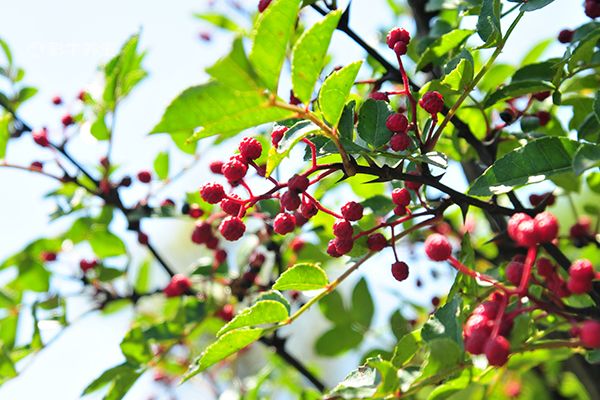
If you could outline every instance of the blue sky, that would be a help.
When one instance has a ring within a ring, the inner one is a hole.
[[[184,88],[203,81],[206,77],[202,70],[229,48],[227,35],[217,34],[212,44],[206,44],[197,39],[198,32],[205,27],[192,16],[206,7],[206,1],[179,0],[174,2],[106,0],[102,2],[21,0],[3,4],[0,14],[0,36],[11,45],[16,63],[27,70],[26,82],[41,89],[39,94],[23,108],[22,117],[36,127],[44,125],[57,127],[61,114],[50,103],[51,96],[60,95],[68,101],[95,80],[98,65],[112,56],[129,35],[142,30],[142,48],[149,50],[145,65],[151,74],[119,111],[114,158],[131,172],[150,167],[157,150],[171,146],[166,137],[146,136],[172,98]],[[76,399],[84,386],[106,368],[116,364],[121,360],[118,344],[128,326],[129,313],[125,312],[106,318],[91,316],[72,328],[51,348],[43,352],[21,377],[0,387],[0,398],[19,400],[36,398],[43,392],[46,399]],[[51,204],[39,199],[54,187],[54,183],[43,178],[20,172],[0,170],[0,186],[3,190],[0,200],[0,259],[20,248],[33,238],[53,232],[62,226],[47,223]],[[560,29],[581,23],[583,19],[580,1],[558,0],[541,12],[527,15],[515,32],[508,49],[501,57],[506,61],[516,61],[539,40],[556,35]],[[372,44],[377,40],[376,27],[392,23],[391,16],[385,14],[385,0],[354,0],[351,24]],[[339,43],[335,50],[339,63],[353,61],[363,56],[361,51],[340,33],[335,33]],[[10,145],[8,158],[13,161],[41,154],[26,137]],[[103,149],[89,137],[83,137],[75,143],[76,151],[89,161],[98,160]],[[353,358],[342,358],[329,363],[326,367],[339,370],[330,377],[334,381],[354,363]],[[130,400],[145,399],[149,387],[148,378],[126,398]],[[181,230],[181,225],[169,222],[147,227],[151,233],[168,229]],[[199,185],[203,182],[191,180],[174,187],[170,193],[178,193],[186,185]],[[198,394],[197,388],[184,388],[180,391]],[[201,165],[192,176],[201,175]],[[168,246],[177,245],[165,238]],[[180,165],[185,160],[179,159],[173,162]],[[243,0],[250,5],[255,0]]]

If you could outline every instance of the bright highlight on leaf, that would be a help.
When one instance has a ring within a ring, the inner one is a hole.
[[[303,263],[301,264],[297,264],[285,271],[273,285],[273,289],[280,290],[296,290],[300,291],[321,289],[328,284],[328,280],[326,274],[318,265],[314,264]]]

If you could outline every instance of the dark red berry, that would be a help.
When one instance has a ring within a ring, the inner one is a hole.
[[[386,247],[387,245],[387,240],[383,234],[379,233],[375,233],[370,235],[369,235],[367,239],[367,245],[370,251],[379,251]]]
[[[396,280],[400,282],[405,280],[408,278],[409,274],[409,269],[408,265],[404,262],[398,261],[400,262],[395,262],[392,264],[391,271],[393,276]]]
[[[295,175],[290,178],[288,182],[288,189],[299,193],[306,191],[309,185],[309,181],[307,177],[303,175]]]
[[[386,123],[386,127],[391,131],[395,133],[406,133],[408,126],[408,121],[407,117],[403,114],[399,113],[395,113],[388,116]]]
[[[498,302],[494,301],[485,301],[476,307],[473,312],[474,315],[480,315],[484,317],[489,320],[493,320],[496,316],[498,312],[499,306]]]
[[[567,282],[567,288],[571,294],[583,294],[588,292],[592,290],[592,281],[583,279],[576,279],[570,276]]]
[[[242,205],[240,197],[234,194],[232,194],[227,197],[223,198],[219,204],[222,210],[229,215],[234,216],[238,216],[242,208]]]
[[[431,260],[436,261],[444,261],[451,257],[452,253],[452,247],[447,238],[440,234],[435,233],[426,238],[424,245],[425,247],[425,252]]]
[[[259,252],[253,252],[249,259],[249,264],[251,268],[258,269],[262,267],[266,260],[266,258],[264,254]]]
[[[227,322],[231,321],[233,318],[234,314],[234,310],[232,305],[230,304],[226,304],[217,312],[217,316],[223,320]]]
[[[149,239],[148,235],[143,232],[139,231],[141,232],[138,232],[138,242],[143,245],[147,245],[149,243]]]
[[[541,127],[546,126],[549,122],[551,118],[551,114],[549,112],[545,111],[538,111],[536,114],[537,117]]]
[[[509,281],[515,286],[519,286],[523,272],[524,265],[520,262],[515,261],[511,261],[506,268],[506,276]]]
[[[535,93],[531,96],[535,99],[539,101],[542,101],[546,99],[550,96],[551,93],[548,91],[543,91],[545,92],[541,92]]]
[[[350,221],[357,221],[362,218],[364,209],[362,205],[354,201],[350,201],[344,205],[341,209],[341,213],[344,218]]]
[[[410,190],[417,191],[418,191],[421,186],[422,186],[422,183],[414,181],[407,180],[403,183],[405,183],[405,187]],[[416,171],[411,171],[407,173],[410,175],[417,176],[421,175]]]
[[[272,0],[259,0],[258,5],[258,9],[259,13],[261,13],[265,11],[265,10],[270,4]]]
[[[393,50],[397,56],[401,56],[406,54],[408,50],[407,43],[403,42],[397,42],[394,46]]]
[[[346,220],[339,220],[334,223],[333,228],[333,232],[336,237],[341,238],[351,238],[353,234],[353,230],[352,226],[350,222]]]
[[[341,257],[341,254],[339,254],[336,248],[335,241],[335,239],[333,239],[328,242],[327,250],[327,254],[332,257],[337,258],[337,257]]]
[[[368,97],[374,100],[389,102],[389,97],[386,93],[380,92],[371,92]]]
[[[408,134],[404,133],[397,133],[399,134],[394,134],[390,139],[390,146],[392,150],[397,152],[402,151],[403,151],[409,148],[411,144],[411,140]]]
[[[585,14],[589,17],[593,19],[600,17],[600,2],[596,0],[586,0],[585,3]]]
[[[537,214],[534,219],[535,227],[535,235],[539,243],[547,243],[553,241],[557,237],[559,228],[558,222],[555,216],[551,213],[546,211],[541,213]]]
[[[30,165],[30,169],[33,171],[42,171],[43,169],[43,165],[41,162],[37,161],[33,161]]]
[[[555,268],[554,266],[550,260],[546,258],[539,258],[536,263],[536,267],[539,275],[543,277],[547,278],[555,274]]]
[[[222,170],[223,162],[218,160],[217,160],[210,163],[209,167],[212,173],[217,174],[222,174]]]
[[[578,220],[570,229],[570,235],[571,239],[582,239],[587,238],[591,236],[591,222],[592,222],[590,218],[586,216],[581,216]]]
[[[208,249],[215,250],[218,248],[219,244],[219,240],[216,236],[212,236],[206,241],[205,245]]]
[[[393,211],[395,215],[399,216],[403,216],[407,214],[408,212],[408,208],[405,206],[396,206]]]
[[[85,100],[87,96],[87,92],[83,90],[82,90],[78,93],[77,98],[77,99],[81,101],[85,101]]]
[[[411,201],[411,196],[409,191],[405,188],[397,188],[392,191],[391,196],[392,194],[392,202],[396,205],[405,207],[409,205]]]
[[[253,160],[257,159],[261,156],[262,152],[262,146],[260,142],[254,138],[250,137],[244,137],[240,143],[238,148],[241,155],[245,160]]]
[[[46,128],[42,128],[42,129],[33,132],[32,135],[33,139],[35,143],[42,147],[47,147],[49,146],[48,133]]]
[[[443,110],[444,104],[443,96],[439,92],[435,91],[431,91],[424,94],[422,98],[419,100],[419,104],[424,110],[433,115],[440,113]]]
[[[83,259],[81,260],[80,261],[80,269],[85,273],[90,270],[95,268],[98,264],[98,260],[94,259],[89,260]]]
[[[204,211],[202,210],[198,204],[191,204],[189,207],[188,214],[190,217],[195,219],[199,218],[204,215]]]
[[[353,246],[353,242],[352,238],[347,238],[337,237],[334,239],[334,243],[337,253],[341,255],[346,254],[352,250]]]
[[[200,192],[201,197],[207,202],[211,204],[216,204],[220,202],[225,196],[225,192],[221,184],[213,183],[207,183],[201,187]]]
[[[223,164],[222,168],[222,172],[226,179],[231,182],[235,182],[240,180],[246,175],[248,168],[247,164],[246,164],[235,157],[233,157]]]
[[[271,139],[272,143],[273,146],[277,147],[280,142],[283,138],[288,129],[290,129],[284,126],[280,126],[273,130],[273,131],[271,135]]]
[[[497,366],[499,367],[505,365],[508,360],[510,349],[510,345],[508,341],[502,336],[497,336],[490,339],[485,347],[485,354],[489,364],[492,366]]]
[[[215,261],[219,264],[222,264],[227,258],[227,253],[225,250],[221,249],[214,252]]]
[[[51,262],[56,260],[57,258],[57,254],[54,252],[47,251],[43,251],[40,255],[41,260],[45,262]]]
[[[579,335],[582,343],[585,347],[592,348],[600,348],[600,322],[593,320],[588,320],[583,323],[580,330]]]
[[[302,203],[300,207],[300,212],[305,218],[309,219],[311,218],[318,213],[318,209],[317,208],[312,202],[307,202],[309,203]]]
[[[393,28],[388,34],[386,38],[386,43],[390,49],[394,49],[394,47],[399,41],[407,45],[410,41],[410,36],[409,32],[402,28]]]
[[[187,277],[181,274],[175,274],[171,279],[169,283],[163,291],[166,297],[173,297],[180,296],[185,293],[191,288],[192,284],[191,280]]]
[[[301,238],[299,237],[295,237],[290,244],[290,248],[291,248],[293,252],[298,253],[303,249],[305,245],[305,241]]]
[[[229,216],[222,221],[219,227],[219,230],[222,236],[227,240],[231,241],[235,241],[241,238],[245,231],[246,227],[244,223],[241,219],[237,217]]]
[[[146,170],[141,170],[143,171],[139,171],[137,175],[138,180],[143,183],[147,183],[151,182],[152,178],[152,173]]]
[[[206,222],[202,221],[196,223],[195,227],[192,233],[192,237],[191,238],[194,243],[199,244],[203,244],[208,242],[213,236],[212,230],[212,226]]]
[[[585,259],[581,259],[575,261],[570,267],[568,272],[570,277],[579,280],[588,280],[590,281],[594,279],[595,275],[595,270],[592,264],[589,260]]]
[[[61,105],[62,103],[62,98],[59,96],[54,96],[52,99],[52,103],[55,105]]]
[[[66,127],[71,125],[75,122],[73,117],[69,114],[65,114],[61,119],[62,124]]]
[[[528,247],[534,246],[537,242],[536,225],[533,219],[525,213],[519,213],[512,215],[508,222],[508,226],[507,230],[509,235],[519,246]]]
[[[484,353],[486,345],[489,339],[490,334],[490,330],[476,330],[464,339],[465,350],[470,353],[474,355],[479,355]]]
[[[273,222],[273,227],[275,232],[281,235],[285,235],[295,230],[296,225],[296,221],[294,216],[290,214],[284,213],[279,213],[275,218]]]
[[[289,190],[284,193],[283,194],[280,199],[281,205],[287,210],[292,211],[297,210],[301,203],[301,200],[298,194],[294,191]]]

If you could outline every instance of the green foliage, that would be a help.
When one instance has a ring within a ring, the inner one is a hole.
[[[346,66],[328,76],[323,84],[319,93],[319,106],[326,120],[333,126],[337,126],[342,114],[344,107],[362,63],[361,61],[357,61]]]
[[[298,291],[320,289],[324,287],[328,284],[327,276],[323,270],[318,265],[314,264],[303,263],[301,264],[297,264],[285,271],[278,279],[273,286],[273,289],[280,290],[300,290]]]

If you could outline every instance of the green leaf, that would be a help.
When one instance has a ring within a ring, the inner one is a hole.
[[[122,240],[114,234],[105,230],[93,230],[88,239],[89,243],[97,257],[101,259],[118,256],[126,254],[126,247]]]
[[[363,61],[357,61],[346,66],[339,70],[334,72],[326,79],[321,88],[319,95],[319,106],[326,120],[333,126],[337,126],[348,97],[350,93]]]
[[[258,79],[246,55],[243,45],[242,39],[238,37],[234,41],[230,53],[226,56],[219,60],[205,71],[222,84],[236,90],[246,91],[251,90],[256,90],[259,88]]]
[[[6,151],[9,139],[10,138],[9,125],[11,118],[10,114],[6,113],[0,116],[0,160],[4,159],[6,155]]]
[[[150,260],[146,260],[139,266],[136,277],[134,286],[136,293],[146,293],[150,288],[150,284],[151,264]]]
[[[359,117],[357,129],[358,135],[368,144],[374,148],[378,148],[388,143],[393,134],[386,126],[386,120],[393,112],[387,102],[371,99],[367,99],[360,108],[359,113]]]
[[[398,340],[400,339],[409,332],[410,325],[409,324],[400,311],[401,310],[397,310],[392,313],[390,320],[390,328],[393,334]]]
[[[285,271],[277,280],[273,286],[273,289],[280,290],[299,290],[297,291],[314,290],[325,287],[328,283],[327,275],[325,273],[317,264],[301,263],[302,264],[297,264]]]
[[[274,300],[260,300],[252,306],[244,310],[237,315],[218,332],[216,336],[220,336],[234,329],[246,327],[258,327],[261,325],[274,324],[285,320],[289,316],[288,309],[281,302]]]
[[[443,35],[437,39],[431,44],[427,46],[426,50],[418,61],[416,69],[419,70],[431,63],[438,63],[449,53],[463,44],[474,32],[473,30],[455,29]]]
[[[300,0],[274,0],[264,12],[259,16],[252,35],[253,46],[250,53],[249,58],[258,75],[266,87],[273,92],[277,91],[279,78],[286,54],[288,43],[293,33],[299,9]]]
[[[147,362],[153,358],[153,354],[140,326],[129,331],[121,342],[120,347],[123,354],[129,363],[134,364],[142,364]]]
[[[109,369],[105,371],[97,378],[88,385],[82,392],[82,396],[89,394],[101,389],[107,385],[111,383],[119,376],[130,373],[135,370],[131,365],[127,363],[123,363]]]
[[[277,147],[273,146],[269,149],[266,168],[266,176],[270,176],[275,169],[289,154],[293,147],[297,145],[303,138],[315,133],[320,132],[320,129],[310,121],[299,121],[285,132],[284,136]]]
[[[355,321],[361,325],[366,330],[370,327],[374,312],[374,304],[365,278],[363,276],[359,281],[354,288],[352,294],[352,315]]]
[[[194,360],[193,367],[184,375],[184,380],[187,380],[218,362],[246,347],[260,338],[264,331],[263,329],[251,328],[240,328],[226,333],[218,338],[217,341],[208,346],[198,359]]]
[[[572,171],[572,162],[574,154],[579,146],[578,142],[564,138],[552,137],[545,137],[528,143],[524,146],[516,149],[508,153],[503,157],[499,159],[482,174],[470,187],[468,193],[477,196],[490,196],[494,194],[500,194],[509,192],[515,187],[543,181],[550,177]]]
[[[500,0],[483,0],[477,24],[477,32],[484,43],[484,47],[494,47],[502,37],[500,21],[501,4]]]
[[[191,138],[196,140],[219,134],[223,138],[232,136],[245,129],[269,122],[282,120],[293,116],[292,112],[272,107],[268,98],[258,91],[238,91],[218,82],[209,82],[209,83],[189,88],[176,97],[167,108],[159,124],[155,126],[151,133],[185,133],[189,136],[196,128],[203,128]]]
[[[165,180],[168,178],[169,172],[169,152],[159,152],[155,158],[153,166],[156,173],[160,180]]]
[[[469,59],[465,58],[461,58],[455,68],[450,71],[443,79],[441,83],[447,86],[451,89],[457,92],[463,91],[473,78],[473,64]]]
[[[577,150],[573,158],[573,166],[574,172],[578,175],[580,175],[587,170],[593,168],[600,166],[600,146],[595,144],[582,144]]]
[[[224,29],[232,32],[243,33],[244,29],[242,28],[235,22],[224,14],[216,13],[212,13],[198,13],[193,15],[197,18],[203,20],[211,24],[216,27]]]
[[[255,303],[257,303],[263,300],[271,300],[279,302],[285,307],[289,315],[291,309],[289,301],[278,291],[274,290],[270,290],[270,291],[263,292],[256,298]]]
[[[389,196],[380,195],[376,195],[361,202],[361,205],[366,208],[370,208],[373,212],[375,214],[379,216],[385,216],[395,208],[395,205],[392,201]]]
[[[434,313],[424,325],[421,332],[421,335],[424,340],[428,342],[441,338],[445,338],[453,340],[455,342],[462,348],[463,344],[462,335],[462,328],[460,314],[461,300],[460,296],[455,295],[452,299]]]
[[[552,61],[545,61],[545,62],[529,64],[517,70],[512,77],[511,83],[522,81],[546,81],[551,82],[556,74],[556,62]]]
[[[577,46],[568,56],[568,68],[569,72],[573,72],[578,66],[587,64],[591,62],[595,52],[596,43],[600,38],[600,28],[596,27],[597,28],[590,32],[583,38],[579,42]]]
[[[98,140],[108,140],[110,137],[110,132],[106,123],[106,110],[101,110],[96,116],[94,121],[90,127],[90,133]]]
[[[462,350],[456,342],[447,338],[439,338],[426,343],[429,350],[429,355],[423,368],[422,379],[444,372],[456,367],[461,360]]]
[[[498,90],[491,93],[484,102],[484,107],[487,108],[492,106],[501,101],[534,93],[554,90],[554,85],[540,81],[519,81],[505,86]]]
[[[131,91],[147,74],[141,65],[145,55],[144,53],[138,53],[139,35],[137,34],[130,37],[127,42],[123,45],[119,53],[105,65],[104,69],[105,79],[105,86],[103,95],[103,99],[108,109],[114,110],[117,102],[129,94]]]
[[[394,352],[391,362],[398,368],[400,368],[409,362],[414,356],[418,352],[419,347],[418,332],[412,332],[403,336],[398,342],[394,350]]]
[[[542,8],[548,5],[554,1],[555,0],[528,0],[526,3],[521,6],[520,10],[525,12],[534,11],[538,9]]]
[[[355,121],[354,116],[355,116],[354,112],[356,101],[352,100],[346,104],[343,111],[339,122],[338,131],[340,135],[340,139],[344,142],[354,142],[354,129]]]
[[[353,330],[351,325],[338,325],[327,331],[316,340],[315,349],[318,354],[325,356],[336,356],[353,349],[361,343],[363,339],[363,334],[360,333]]]
[[[144,371],[145,370],[124,370],[117,376],[113,383],[108,392],[102,400],[121,400],[127,393]]]
[[[590,112],[581,124],[577,129],[577,135],[578,139],[590,141],[595,143],[600,142],[600,120],[596,116],[595,112]]]
[[[594,101],[593,105],[593,109],[596,117],[600,122],[600,91],[597,91]]]
[[[330,293],[319,301],[319,307],[323,315],[328,319],[334,323],[340,325],[350,323],[352,319],[348,310],[345,308],[343,300],[339,292],[337,290]]]
[[[395,394],[400,383],[397,374],[398,371],[390,361],[384,360],[379,356],[377,357],[370,358],[365,362],[369,367],[376,368],[379,373],[380,378],[380,382],[374,397],[377,398],[380,396]]]
[[[350,372],[345,379],[329,392],[327,398],[337,399],[339,398],[348,400],[365,399],[371,399],[374,394],[375,394],[377,385],[376,382],[376,369],[362,366],[355,370]]]
[[[292,72],[292,83],[295,96],[305,103],[310,102],[314,87],[319,77],[325,62],[328,48],[331,40],[332,35],[336,28],[342,14],[342,10],[337,10],[330,13],[324,18],[305,31],[297,41],[293,49]]]

